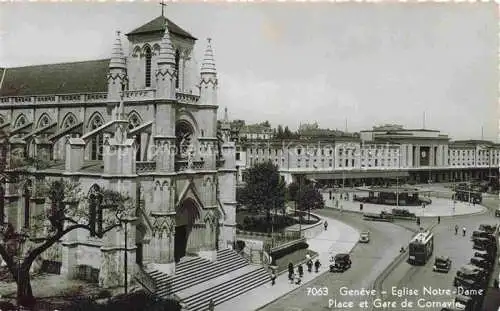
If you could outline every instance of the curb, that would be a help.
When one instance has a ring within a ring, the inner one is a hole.
[[[425,216],[417,216],[417,217],[421,218],[425,218],[446,217],[451,217],[464,216],[468,216],[481,215],[488,212],[490,210],[486,207],[481,205],[483,209],[483,211],[470,213],[461,214],[447,215]],[[364,214],[365,212],[363,211],[345,210],[346,209],[342,210],[342,213],[359,214]],[[325,206],[325,209],[337,211],[341,212],[340,211],[340,209],[335,207]]]

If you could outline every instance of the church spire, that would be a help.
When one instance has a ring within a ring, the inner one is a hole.
[[[204,56],[203,62],[201,68],[201,74],[216,74],[216,70],[213,50],[211,44],[211,39],[209,38],[206,40],[208,41]]]
[[[116,37],[115,42],[113,45],[112,53],[109,68],[126,69],[126,64],[124,55],[121,42],[121,35],[120,31],[116,31]]]
[[[160,44],[160,53],[159,57],[158,62],[159,65],[164,64],[168,64],[175,65],[175,53],[172,42],[171,41],[168,28],[168,20],[165,20],[165,30],[164,35]]]

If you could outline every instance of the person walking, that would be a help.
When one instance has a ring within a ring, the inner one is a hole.
[[[311,259],[309,259],[306,264],[307,264],[308,270],[308,272],[312,272],[312,269],[313,263]]]
[[[214,299],[210,299],[208,309],[210,311],[214,311],[215,309],[215,304],[213,300]]]
[[[314,266],[315,264],[315,272],[318,273],[319,271],[319,267],[320,269],[321,264],[319,260],[320,259],[316,259]]]
[[[298,273],[301,278],[303,277],[304,272],[302,264],[299,264],[297,269]]]
[[[295,282],[296,285],[300,285],[301,283],[301,277],[298,275],[296,275]]]
[[[327,231],[328,223],[325,219],[324,226],[325,231]]]
[[[290,262],[288,266],[289,279],[293,281],[294,267],[292,262]]]
[[[455,235],[459,234],[458,233],[459,228],[458,225],[455,225]]]
[[[441,220],[441,219],[439,215],[437,219],[438,223],[439,225]]]
[[[465,238],[466,234],[466,229],[464,226],[462,230],[463,231],[463,235]]]
[[[271,275],[271,285],[274,286],[276,281],[276,275],[274,270],[273,268]]]

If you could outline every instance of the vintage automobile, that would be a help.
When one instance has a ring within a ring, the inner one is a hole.
[[[441,256],[439,256],[435,258],[435,261],[433,267],[433,271],[437,272],[441,272],[448,273],[451,267],[452,262],[450,258]]]
[[[457,295],[455,299],[455,307],[460,310],[469,311],[473,311],[474,309],[474,300],[470,297],[461,295]]]
[[[360,234],[359,242],[362,243],[368,243],[370,240],[370,232],[366,231],[365,231]]]
[[[494,254],[491,254],[484,250],[474,250],[474,257],[478,257],[483,258],[487,260],[491,263],[493,263],[495,260]]]
[[[481,231],[473,231],[471,236],[471,240],[473,240],[477,238],[484,238],[491,239],[489,238],[493,236],[489,233],[490,232],[479,230]]]
[[[474,288],[482,285],[486,279],[486,274],[485,270],[479,267],[469,264],[463,266],[458,270],[455,278],[454,279],[453,284],[455,287],[462,286],[470,288]]]
[[[330,272],[343,272],[350,268],[352,264],[352,262],[350,258],[350,255],[345,253],[341,253],[336,255],[335,256],[330,264]]]
[[[482,224],[479,226],[479,230],[482,231],[488,232],[490,234],[495,234],[496,230],[497,232],[497,227],[496,225]]]
[[[471,257],[470,264],[482,268],[488,271],[490,270],[492,266],[490,262],[487,260],[483,258],[479,257],[473,257],[472,259]]]

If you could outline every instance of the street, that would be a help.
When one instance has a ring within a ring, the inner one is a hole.
[[[371,241],[366,244],[358,243],[350,255],[353,263],[352,268],[342,273],[326,273],[259,310],[268,311],[286,310],[291,311],[303,311],[328,310],[329,299],[347,303],[351,301],[355,307],[366,298],[359,296],[340,296],[340,289],[344,287],[355,290],[364,288],[369,290],[376,278],[399,253],[399,249],[402,245],[406,245],[413,234],[411,231],[390,223],[374,222],[363,221],[361,215],[345,213],[341,215],[336,211],[326,209],[314,212],[322,215],[336,218],[361,231],[366,230],[371,231]],[[321,291],[321,295],[314,289],[327,288],[329,292]]]

